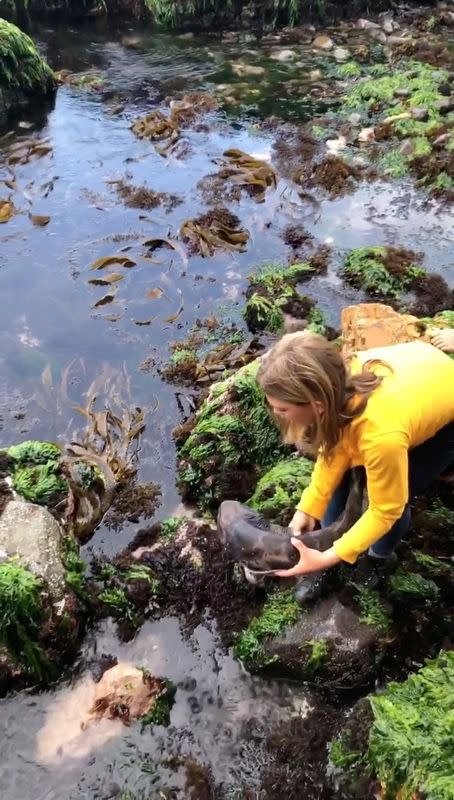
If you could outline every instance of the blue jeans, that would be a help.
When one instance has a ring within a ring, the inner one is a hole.
[[[409,493],[410,499],[422,492],[450,466],[454,464],[454,422],[442,428],[431,438],[409,451]],[[393,525],[388,533],[383,536],[369,548],[369,555],[378,558],[386,558],[392,554],[396,545],[408,531],[411,517],[410,506],[408,502],[402,515]],[[327,509],[326,513],[321,522],[322,528],[335,522],[343,511],[350,489],[351,473],[349,469],[344,475],[341,482],[334,492]]]

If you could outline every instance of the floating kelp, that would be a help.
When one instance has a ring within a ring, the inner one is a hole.
[[[42,139],[35,137],[23,139],[7,148],[7,162],[9,166],[23,165],[32,160],[41,158],[52,155],[53,149],[48,139]]]
[[[212,256],[217,248],[233,252],[245,252],[250,233],[240,227],[240,219],[226,209],[220,206],[192,220],[185,221],[181,226],[180,233],[183,239],[187,244],[191,254],[199,254],[205,257]]]
[[[84,89],[89,91],[98,92],[106,88],[106,80],[103,73],[92,71],[81,73],[73,73],[67,69],[63,69],[54,73],[57,82],[61,85],[67,85],[73,88]]]
[[[131,127],[132,131],[141,139],[149,139],[153,141],[165,141],[165,147],[158,150],[162,155],[166,155],[168,149],[180,138],[180,129],[188,125],[198,114],[217,108],[217,102],[213,96],[208,93],[195,92],[184,96],[180,99],[171,100],[169,104],[169,112],[166,116],[159,108],[136,120]]]
[[[182,201],[174,195],[170,195],[164,192],[157,192],[145,186],[135,186],[123,180],[115,182],[115,188],[118,195],[123,201],[126,206],[130,208],[150,210],[162,205],[170,210]]]
[[[277,182],[276,173],[269,163],[266,162],[237,149],[231,149],[224,152],[224,156],[227,161],[226,165],[222,167],[218,174],[218,179],[229,181],[238,186],[242,187],[259,203],[264,202],[266,190],[270,187],[275,189]]]
[[[8,200],[0,200],[0,224],[6,223],[10,220],[14,213],[14,206],[12,202]]]
[[[307,180],[309,185],[319,186],[326,190],[331,196],[336,197],[355,190],[357,182],[365,178],[368,174],[363,167],[354,166],[338,156],[333,155],[329,155],[313,166],[307,173],[306,178],[300,178],[300,182]]]

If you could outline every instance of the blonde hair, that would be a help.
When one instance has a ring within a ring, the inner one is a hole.
[[[277,419],[285,441],[315,454],[320,450],[329,459],[342,434],[342,429],[352,420],[364,411],[370,395],[381,383],[382,377],[373,373],[370,368],[373,362],[369,361],[363,365],[361,372],[352,375],[349,368],[336,346],[321,336],[306,332],[299,332],[284,335],[263,358],[257,374],[257,380],[265,394],[285,403],[299,405],[310,404],[315,414],[315,422],[304,430]],[[322,404],[324,413],[319,413],[316,401]]]

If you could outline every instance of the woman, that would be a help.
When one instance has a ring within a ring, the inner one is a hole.
[[[367,552],[369,564],[387,564],[393,557],[395,546],[408,529],[410,521],[409,499],[427,488],[454,460],[454,361],[430,344],[418,341],[390,346],[357,353],[349,366],[345,363],[335,345],[316,335],[302,332],[283,336],[264,359],[258,373],[258,381],[287,441],[318,455],[309,486],[304,492],[290,525],[295,534],[314,530],[320,520],[322,527],[333,522],[342,511],[350,488],[350,469],[357,466],[365,467],[369,506],[360,519],[326,552],[315,551],[293,538],[292,543],[300,552],[300,561],[293,569],[276,572],[281,577],[291,577],[325,569],[343,561],[354,564],[360,554]]]

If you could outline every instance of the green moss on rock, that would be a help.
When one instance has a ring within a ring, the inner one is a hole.
[[[381,694],[369,698],[372,720],[364,712],[365,701],[361,701],[339,737],[330,746],[330,761],[350,781],[368,774],[380,781],[383,800],[409,800],[422,796],[430,800],[452,800],[454,788],[452,765],[454,753],[453,729],[454,689],[454,651],[442,652],[437,659],[427,662],[424,667],[401,683],[390,683]]]
[[[245,630],[238,635],[234,648],[235,655],[247,666],[261,667],[273,662],[275,658],[267,658],[263,648],[263,642],[267,637],[279,634],[288,626],[296,622],[301,613],[301,609],[296,601],[292,589],[288,590],[278,590],[269,596],[263,608],[261,615],[253,619]]]
[[[324,333],[327,328],[320,310],[316,309],[314,301],[307,297],[299,294],[296,288],[297,283],[313,274],[313,268],[304,263],[299,263],[288,266],[277,265],[271,263],[262,265],[257,271],[249,276],[249,286],[246,293],[247,301],[243,311],[243,315],[249,328],[253,331],[268,331],[275,334],[281,331],[284,325],[284,313],[307,321],[308,329]]]
[[[427,601],[436,601],[440,594],[440,590],[435,582],[420,575],[420,574],[399,569],[390,578],[389,583],[391,594],[395,596],[405,596],[407,595]]]
[[[42,679],[49,673],[50,667],[47,657],[39,643],[40,635],[40,627],[45,617],[45,613],[41,601],[40,591],[41,587],[39,580],[15,558],[0,563],[0,644],[4,646],[15,663],[29,671],[35,678]]]
[[[203,403],[195,426],[179,452],[178,481],[184,499],[195,501],[204,509],[213,509],[224,499],[248,500],[255,486],[257,479],[264,470],[289,452],[281,443],[279,432],[270,416],[263,393],[255,379],[260,361],[256,360],[242,368],[231,378],[214,385],[207,400]]]
[[[250,506],[272,521],[283,525],[287,525],[295,512],[295,508],[300,499],[302,492],[309,484],[313,468],[313,462],[303,457],[294,456],[277,463],[260,478],[254,493],[248,502]]]
[[[51,95],[56,90],[56,84],[52,71],[41,57],[33,41],[15,25],[5,20],[0,18],[0,124],[4,124],[10,113],[44,97]]]
[[[350,252],[345,259],[342,274],[346,281],[357,288],[361,288],[369,294],[392,299],[399,299],[405,291],[410,290],[415,283],[427,273],[415,264],[421,259],[419,254],[400,248],[381,246],[370,246],[355,249]]]

